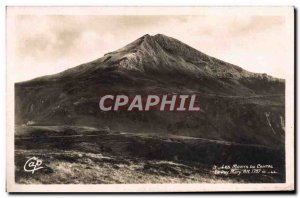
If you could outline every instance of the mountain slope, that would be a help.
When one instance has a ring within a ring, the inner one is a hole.
[[[146,35],[118,50],[105,54],[103,57],[89,63],[83,64],[54,75],[46,76],[16,84],[15,88],[16,98],[16,123],[21,124],[31,121],[37,124],[53,124],[88,125],[100,127],[108,127],[114,130],[144,133],[158,133],[184,135],[219,140],[224,140],[249,144],[260,144],[272,147],[277,144],[282,145],[284,138],[284,80],[271,77],[265,74],[258,74],[249,72],[239,67],[209,56],[173,38],[159,34],[154,36]],[[100,112],[98,105],[101,93],[112,93],[133,94],[161,93],[165,94],[176,93],[195,93],[200,99],[201,112],[186,113],[162,112]]]

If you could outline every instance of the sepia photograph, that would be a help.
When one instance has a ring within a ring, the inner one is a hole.
[[[54,7],[29,7],[8,6],[6,11],[7,91],[7,192],[177,192],[230,191],[294,191],[294,7]]]

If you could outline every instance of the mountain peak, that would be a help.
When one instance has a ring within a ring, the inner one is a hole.
[[[158,34],[153,35],[147,34],[143,35],[141,38],[147,38],[152,37],[150,38],[164,37],[169,37],[163,34],[158,33]]]
[[[167,36],[163,34],[158,34],[152,35],[146,34],[131,43],[128,45],[126,46],[129,46],[133,44],[137,44],[136,48],[137,47],[144,43],[145,42],[146,42],[151,45],[162,44],[164,43],[162,42],[168,42],[169,45],[173,43],[173,44],[176,43],[179,45],[185,45],[185,47],[190,47],[183,43],[178,40],[171,37]]]
[[[143,38],[152,37],[148,34],[146,34],[141,37]]]
[[[176,40],[176,39],[166,35],[158,33],[159,34],[154,35],[153,37],[156,39],[171,39]]]
[[[257,78],[274,80],[274,79],[266,75],[249,72],[237,66],[225,62],[205,54],[190,46],[174,38],[161,34],[152,35],[146,34],[125,46],[115,51],[107,53],[103,57],[89,63],[83,64],[52,76],[61,77],[67,75],[72,79],[74,76],[87,75],[87,73],[96,73],[95,71],[101,72],[107,68],[107,71],[120,69],[120,72],[127,72],[124,70],[130,70],[139,71],[145,74],[162,73],[170,75],[175,73],[182,77],[184,75],[197,78],[213,78],[226,79]]]

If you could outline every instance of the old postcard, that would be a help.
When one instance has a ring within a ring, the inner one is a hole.
[[[47,7],[40,7],[7,7],[7,192],[162,192],[245,191],[294,191],[294,7]]]

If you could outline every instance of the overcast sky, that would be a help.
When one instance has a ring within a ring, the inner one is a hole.
[[[12,58],[16,71],[15,77],[16,81],[22,81],[27,80],[44,75],[53,74],[78,65],[101,57],[106,53],[118,49],[140,37],[146,34],[154,35],[158,33],[173,37],[197,49],[202,52],[225,61],[238,65],[247,70],[254,72],[265,73],[278,77],[285,78],[285,71],[287,59],[290,59],[292,51],[287,32],[286,18],[279,16],[233,16],[177,16],[173,15],[163,16],[110,16],[92,15],[88,16],[84,15],[45,15],[41,16],[29,15],[20,15],[8,24],[8,28],[14,28],[15,30],[11,36],[15,39],[14,45],[8,41],[8,45],[13,45],[12,50]]]

